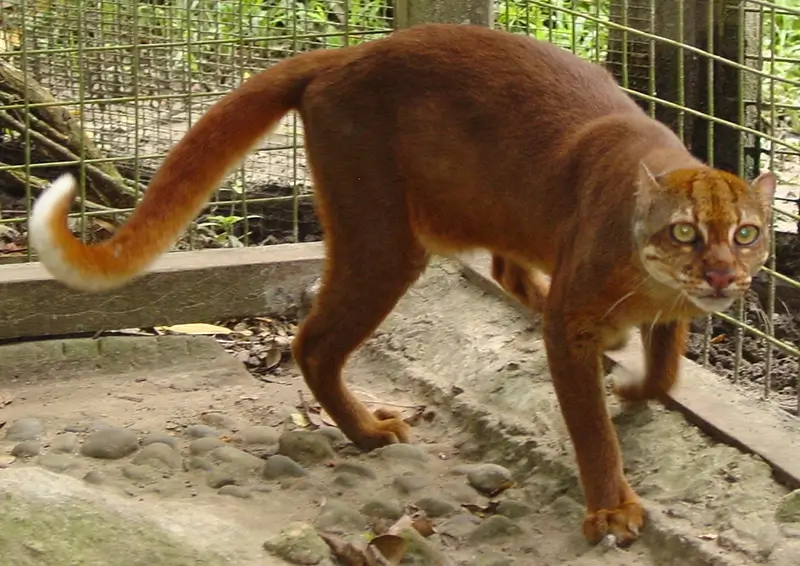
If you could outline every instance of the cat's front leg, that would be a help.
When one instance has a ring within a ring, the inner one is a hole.
[[[644,351],[646,371],[643,380],[636,382],[614,382],[614,392],[624,401],[631,404],[645,402],[649,400],[664,401],[668,393],[677,383],[681,359],[685,349],[685,345],[690,321],[684,319],[658,324],[644,324],[640,328]]]
[[[644,521],[643,509],[624,476],[621,452],[615,431],[607,410],[602,379],[601,353],[603,329],[597,327],[594,316],[560,308],[556,301],[551,301],[545,313],[544,322],[544,335],[550,369],[557,397],[575,450],[581,483],[586,501],[587,511],[583,526],[583,534],[590,542],[597,543],[610,533],[620,546],[626,546],[637,538]]]

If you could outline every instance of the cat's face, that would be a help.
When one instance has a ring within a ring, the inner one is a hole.
[[[770,211],[776,180],[771,173],[763,173],[751,185],[731,174],[710,168],[679,169],[655,177],[643,164],[639,173],[637,192],[637,206],[634,221],[634,236],[642,263],[650,276],[659,282],[681,292],[684,297],[703,311],[712,312],[726,309],[749,288],[752,278],[763,266],[769,254],[769,235]]]

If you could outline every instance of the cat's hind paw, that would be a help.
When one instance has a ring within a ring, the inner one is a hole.
[[[372,418],[369,423],[363,423],[362,430],[354,442],[363,449],[370,450],[391,444],[400,443],[409,443],[411,435],[410,431],[410,427],[402,418],[400,413],[384,408],[379,408],[370,415]]]
[[[613,509],[601,509],[586,515],[583,525],[583,533],[585,538],[593,544],[599,543],[608,535],[612,535],[615,539],[618,546],[627,547],[637,539],[644,524],[644,509],[638,501],[629,501],[624,503],[620,507]]]

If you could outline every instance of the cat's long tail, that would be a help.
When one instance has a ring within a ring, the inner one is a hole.
[[[277,64],[253,77],[212,106],[170,151],[152,180],[143,198],[127,221],[107,241],[94,245],[85,245],[68,230],[67,216],[78,185],[71,174],[64,174],[42,193],[34,205],[29,227],[29,239],[40,260],[53,276],[71,288],[86,291],[101,291],[121,286],[147,269],[152,262],[169,249],[199,212],[223,179],[246,155],[249,151],[287,112],[298,107],[308,84],[323,71],[342,66],[356,55],[351,49],[323,50],[302,54]]]

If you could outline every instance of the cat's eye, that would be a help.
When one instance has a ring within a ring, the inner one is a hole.
[[[671,226],[671,235],[679,244],[693,244],[697,239],[698,235],[696,227],[690,223],[676,223]]]
[[[759,228],[753,225],[743,225],[737,229],[734,235],[734,239],[736,243],[742,246],[747,246],[752,244],[759,238],[760,232]]]

